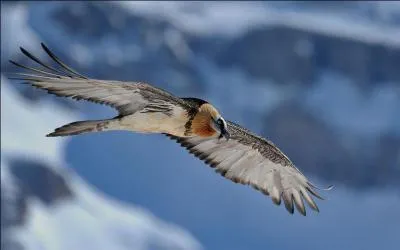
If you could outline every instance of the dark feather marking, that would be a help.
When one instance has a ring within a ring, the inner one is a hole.
[[[140,112],[141,113],[158,113],[158,112],[166,114],[166,115],[171,117],[173,114],[173,108],[170,106],[159,106],[148,104],[150,105],[146,105]]]
[[[284,166],[293,166],[293,163],[271,142],[266,139],[261,137],[242,127],[230,121],[227,121],[228,127],[228,131],[237,138],[241,138],[239,141],[241,144],[250,146],[258,151],[267,158],[276,164],[280,164]]]
[[[64,63],[54,54],[42,43],[41,44],[42,47],[48,55],[65,70],[71,73],[77,77],[85,79],[89,79],[87,77],[77,72],[68,66]]]
[[[303,196],[305,201],[307,202],[308,206],[312,208],[314,210],[318,212],[319,212],[319,208],[318,207],[314,201],[314,200],[311,199],[309,200],[305,198],[306,195],[309,196],[307,195],[309,194],[304,194],[302,190],[300,190],[301,195]]]
[[[59,70],[47,65],[40,60],[36,57],[26,50],[24,48],[20,47],[21,52],[26,56],[42,66],[54,72],[56,72],[62,75],[65,75],[65,72]],[[70,77],[72,76],[67,74],[68,77]]]
[[[260,191],[265,195],[269,196],[269,192],[265,189],[261,189]]]
[[[282,194],[277,197],[273,196],[271,197],[274,204],[279,205],[281,204],[281,199],[282,201],[281,196]]]
[[[210,165],[211,168],[216,168],[217,167],[219,163],[215,162],[212,162]]]
[[[297,200],[293,199],[297,210],[304,216],[306,216],[306,212],[304,204],[302,200],[299,202],[301,202],[300,204],[295,201]],[[300,199],[302,199],[301,197],[300,195]]]
[[[221,176],[225,177],[225,176],[227,172],[227,170],[223,169],[215,169],[215,172],[220,174]]]
[[[307,191],[308,191],[316,197],[322,200],[324,200],[324,198],[315,191],[309,187],[306,187]]]
[[[212,158],[209,158],[205,160],[205,163],[209,165],[209,164],[213,164],[214,163]]]
[[[202,153],[198,155],[198,157],[200,160],[204,160],[209,156],[207,154]]]
[[[238,177],[232,177],[230,178],[232,182],[233,181],[235,183],[241,183],[240,178]]]
[[[18,67],[33,71],[34,72],[36,72],[44,75],[51,76],[58,78],[61,78],[62,76],[48,72],[31,67],[26,66],[18,63],[11,60],[8,61]]]
[[[140,90],[140,94],[144,99],[148,101],[152,104],[154,105],[165,103],[174,105],[178,105],[185,109],[189,108],[188,107],[184,101],[168,92],[153,86],[152,85],[150,89],[148,85],[148,84],[143,83],[138,83],[138,87]]]
[[[287,196],[286,192],[283,192],[284,203],[287,210],[290,214],[293,214],[294,213],[293,198],[291,193],[290,192]]]
[[[191,131],[192,122],[194,118],[197,113],[200,106],[206,103],[209,103],[206,101],[198,98],[194,98],[190,97],[188,98],[181,98],[187,105],[189,108],[187,109],[189,120],[186,122],[185,127],[185,134],[186,136],[190,135]]]
[[[185,130],[184,135],[187,136],[191,134],[191,129],[193,118],[194,120],[194,115],[193,115],[189,113],[189,119],[185,124]]]
[[[186,97],[184,97],[180,99],[184,100],[184,101],[190,106],[196,109],[197,109],[202,105],[209,102],[206,101],[198,98]]]

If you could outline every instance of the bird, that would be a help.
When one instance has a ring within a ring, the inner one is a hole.
[[[305,203],[313,210],[319,213],[319,209],[313,197],[324,200],[317,190],[330,190],[333,186],[326,188],[320,188],[313,184],[273,142],[256,134],[232,121],[225,120],[217,108],[209,102],[202,99],[191,97],[178,97],[149,83],[141,81],[125,81],[93,79],[79,73],[60,60],[45,44],[41,43],[42,48],[53,62],[54,66],[45,63],[20,46],[21,52],[31,60],[42,67],[31,67],[9,60],[11,64],[29,71],[29,73],[16,72],[10,79],[17,80],[60,97],[67,97],[77,100],[83,100],[112,107],[119,113],[110,119],[76,121],[57,128],[45,136],[50,137],[69,136],[106,131],[122,130],[147,134],[151,133],[164,135],[177,143],[218,173],[233,182],[250,186],[270,197],[273,203],[279,206],[283,202],[290,215],[294,213],[294,206],[300,214],[306,216]]]

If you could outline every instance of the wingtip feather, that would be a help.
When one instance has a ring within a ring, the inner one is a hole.
[[[19,47],[21,52],[26,55],[29,56],[30,54],[27,50],[22,47]]]
[[[316,189],[324,191],[329,191],[333,189],[334,187],[334,185],[330,185],[326,188],[323,188],[319,187],[311,182],[309,181],[308,180],[307,184]]]

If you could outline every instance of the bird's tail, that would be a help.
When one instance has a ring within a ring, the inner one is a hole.
[[[108,119],[110,120],[105,120],[83,121],[79,121],[67,124],[61,127],[55,129],[55,131],[51,133],[46,135],[47,137],[68,136],[82,134],[82,133],[97,132],[103,131],[110,130],[112,125],[113,119]]]

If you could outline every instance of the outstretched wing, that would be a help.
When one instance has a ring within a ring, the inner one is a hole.
[[[10,79],[15,79],[22,80],[38,88],[46,90],[52,94],[65,97],[71,97],[77,100],[81,99],[97,103],[108,105],[117,109],[120,115],[129,115],[140,109],[146,108],[148,112],[155,112],[160,111],[165,112],[172,111],[174,105],[180,105],[184,107],[186,105],[184,101],[163,90],[142,82],[132,82],[112,81],[91,79],[78,73],[66,65],[56,56],[42,43],[43,49],[56,64],[58,68],[47,65],[27,51],[21,47],[22,53],[35,62],[42,66],[45,69],[41,69],[25,66],[10,60],[10,62],[19,67],[32,71],[28,74],[24,73],[16,73],[16,77],[10,77]]]
[[[307,179],[279,149],[269,141],[258,136],[232,122],[228,122],[228,129],[231,135],[229,140],[214,138],[204,138],[198,137],[184,138],[167,135],[171,138],[175,140],[197,157],[212,167],[223,176],[237,183],[250,185],[256,189],[261,191],[265,194],[271,196],[273,203],[279,205],[283,199],[286,208],[290,213],[294,213],[294,205],[301,214],[306,215],[306,212],[303,200],[307,202],[312,209],[319,211],[318,207],[310,195],[323,199],[315,190],[316,187],[307,180]]]

